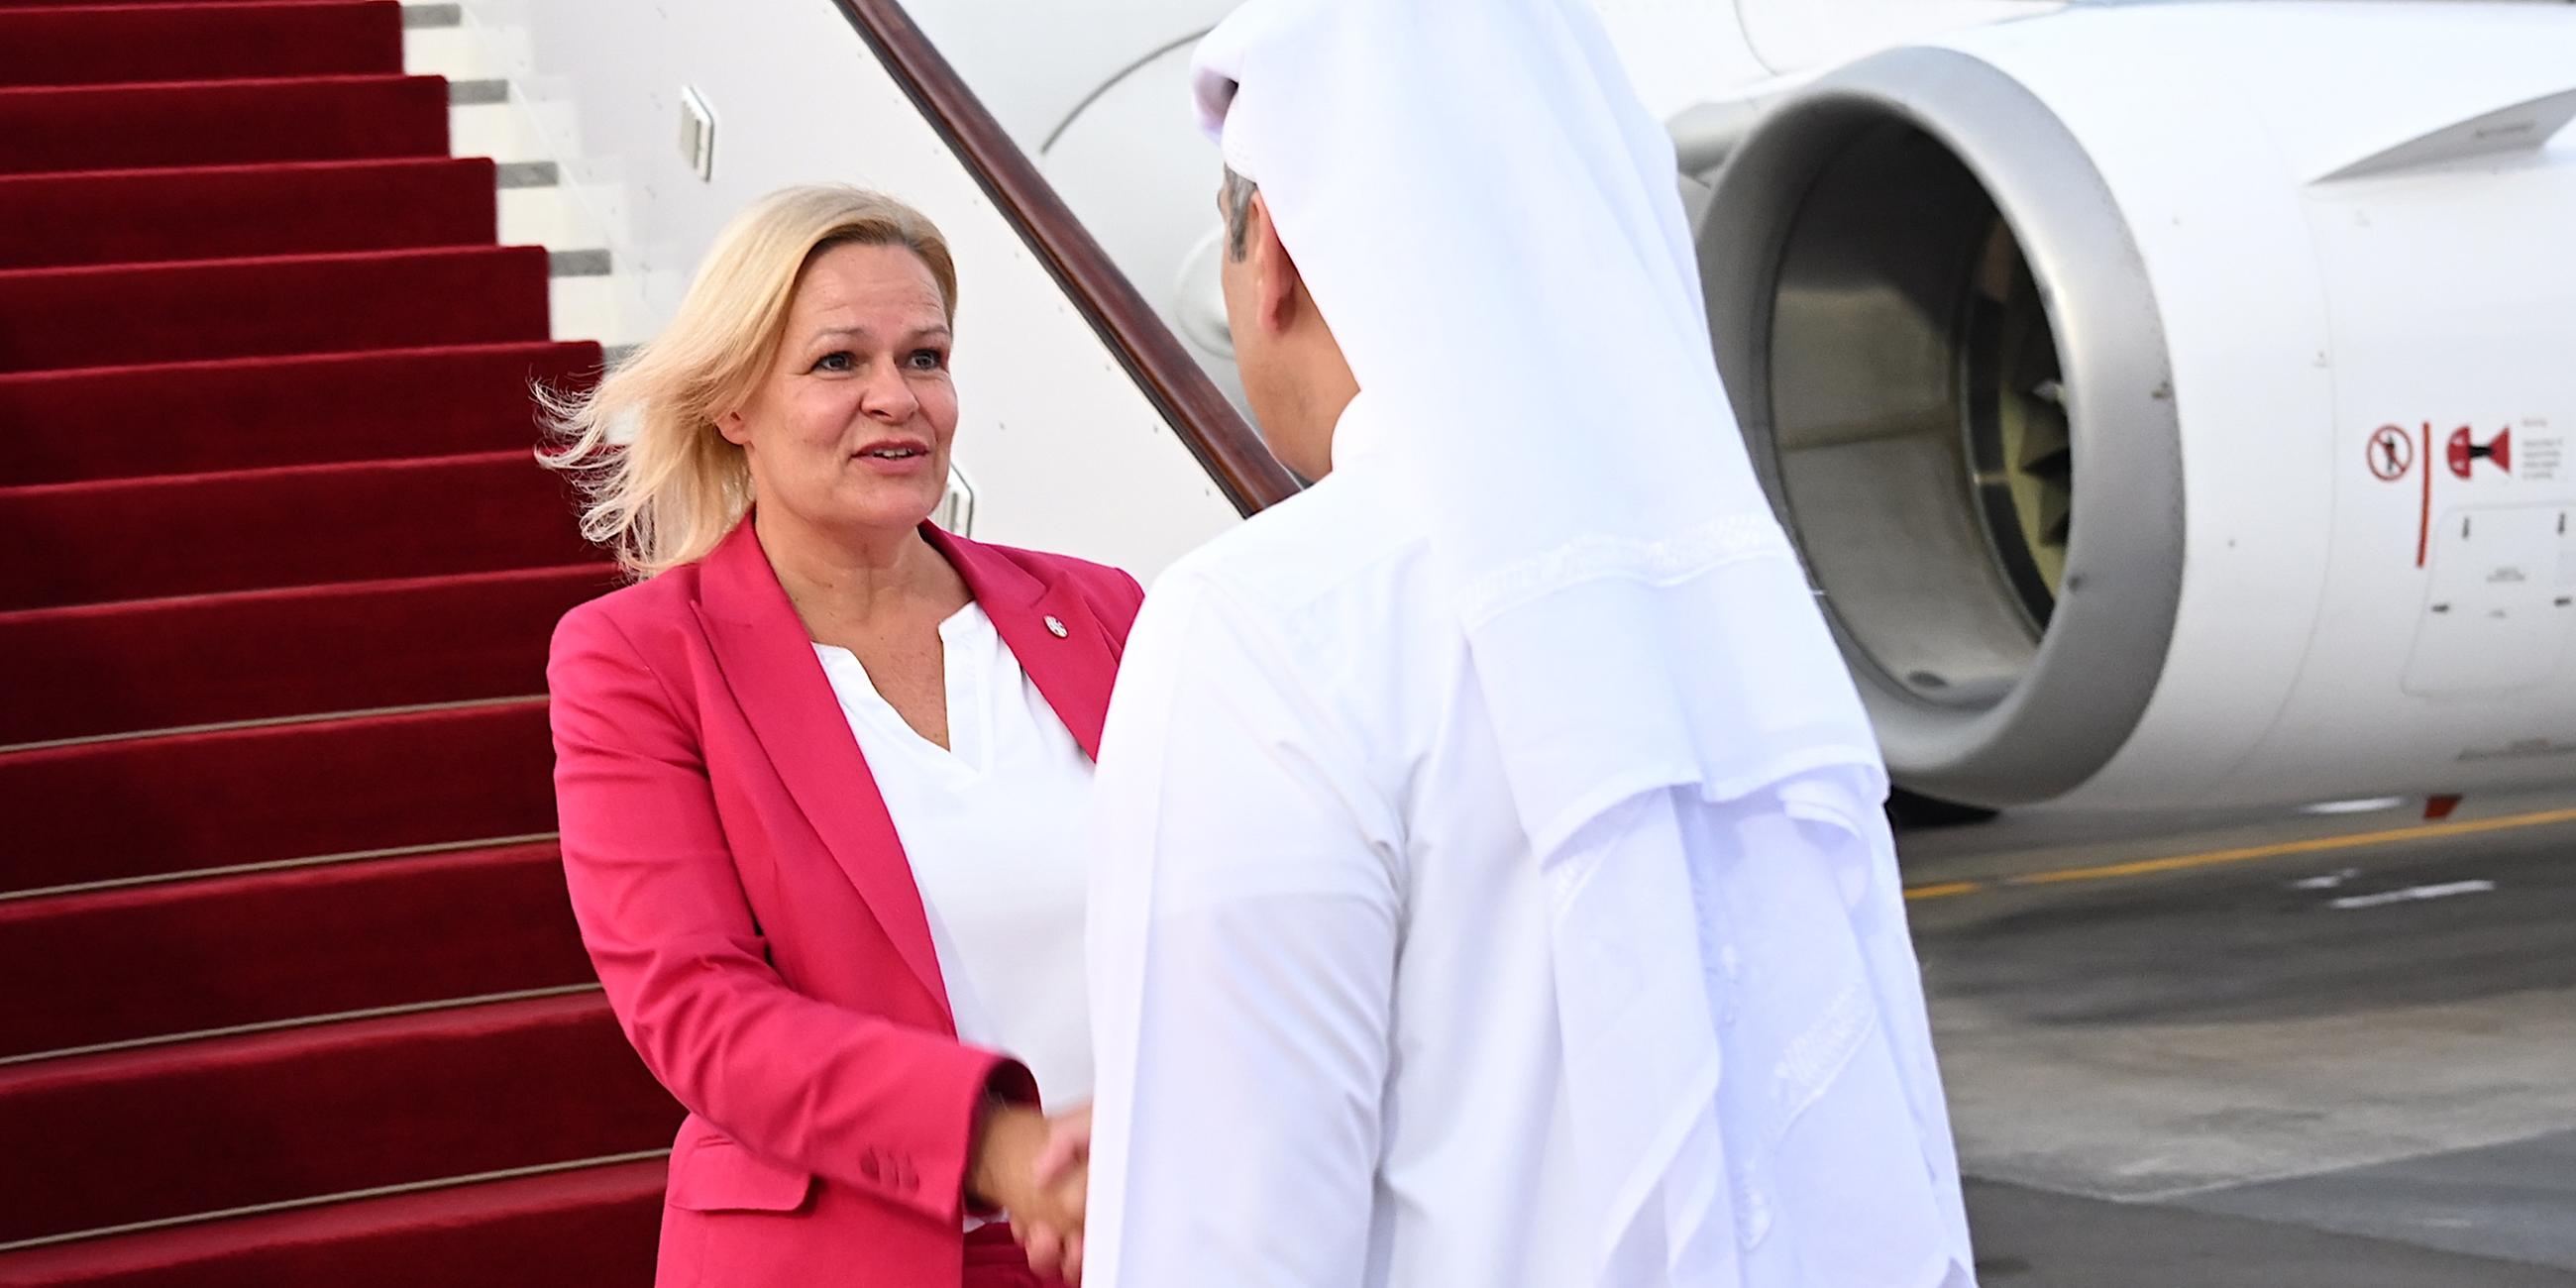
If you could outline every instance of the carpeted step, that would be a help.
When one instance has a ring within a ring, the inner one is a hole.
[[[0,174],[448,155],[448,85],[441,77],[365,76],[0,89]]]
[[[33,8],[80,7],[108,7],[121,4],[144,3],[159,5],[199,5],[226,6],[244,3],[246,0],[0,0],[0,10]]]
[[[10,1172],[42,1184],[12,1186],[11,1202],[0,1204],[0,1242],[365,1189],[666,1148],[682,1114],[627,1046],[601,994],[583,993],[0,1066],[0,1139],[11,1142]]]
[[[0,85],[66,85],[402,73],[402,15],[399,0],[296,0],[292,3],[66,4],[56,7],[0,7]]]
[[[372,1288],[651,1288],[666,1162],[652,1159],[222,1221],[100,1241],[67,1244],[0,1256],[0,1283],[22,1288],[273,1288],[279,1285],[361,1285]]]
[[[598,345],[582,342],[439,348],[0,375],[0,486],[506,450],[536,442],[529,388],[532,381],[563,389],[585,387],[602,362]]]
[[[545,248],[484,246],[130,265],[0,271],[0,371],[25,371],[162,362],[468,344],[549,340],[549,262]]]
[[[21,681],[0,712],[0,746],[234,722],[536,695],[545,692],[544,664],[553,625],[565,611],[617,584],[611,565],[585,565],[434,578],[354,583],[0,614],[0,651]]]
[[[0,1057],[306,1017],[595,982],[569,907],[556,848],[535,844],[323,865],[0,902],[0,979],[57,981],[59,986],[0,989]]]
[[[580,538],[567,484],[520,452],[0,489],[0,611],[362,580],[435,576],[592,562],[599,554]]]
[[[543,700],[395,715],[371,716],[0,753],[0,818],[9,819],[7,846],[0,854],[0,893],[296,858],[547,834],[555,828],[551,748]]]
[[[101,265],[492,244],[497,233],[496,169],[489,158],[406,158],[385,160],[0,176],[0,225],[14,232],[0,243],[0,269]]]

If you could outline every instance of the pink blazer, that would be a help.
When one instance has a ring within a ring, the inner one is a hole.
[[[671,1157],[659,1261],[662,1285],[957,1285],[962,1273],[961,1197],[972,1113],[989,1081],[1033,1101],[1040,1091],[1015,1061],[958,1042],[918,890],[893,825],[802,625],[746,521],[709,557],[574,609],[558,625],[548,666],[562,853],[579,928],[618,1019],[647,1066],[688,1110]],[[1082,746],[1094,754],[1120,654],[1143,593],[1126,573],[1076,560],[976,543],[925,527],[1046,700]]]

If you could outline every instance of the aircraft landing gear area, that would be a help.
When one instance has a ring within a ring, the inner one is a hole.
[[[2127,819],[2008,814],[1991,823],[1904,832],[1899,843],[1986,1288],[2576,1288],[2576,792],[2470,799],[2446,822],[2425,824],[2420,801],[2379,813]]]

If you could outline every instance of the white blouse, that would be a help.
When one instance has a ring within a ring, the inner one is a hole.
[[[945,750],[919,735],[879,693],[860,661],[845,648],[814,646],[902,841],[919,889],[960,1040],[1019,1058],[1032,1071],[1050,1112],[1071,1108],[1090,1099],[1093,1080],[1084,969],[1085,831],[1093,763],[1025,674],[982,609],[972,602],[941,624],[950,746]]]

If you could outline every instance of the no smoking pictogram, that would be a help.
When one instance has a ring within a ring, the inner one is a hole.
[[[2396,481],[2405,477],[2412,467],[2415,448],[2413,436],[2403,429],[2393,425],[2385,425],[2376,430],[2369,441],[2368,452],[2369,465],[2375,476],[2385,481]]]

